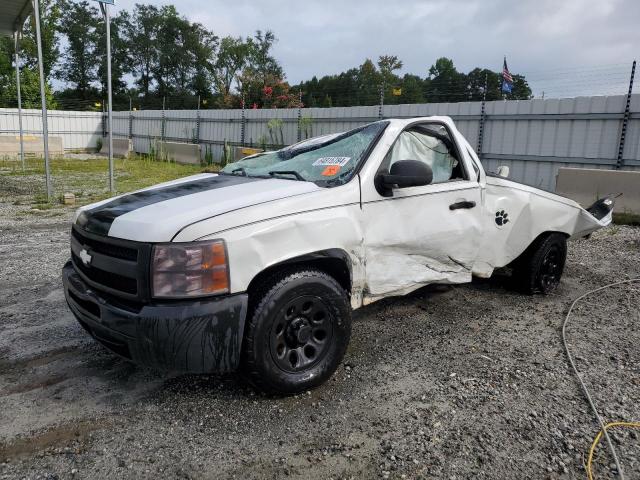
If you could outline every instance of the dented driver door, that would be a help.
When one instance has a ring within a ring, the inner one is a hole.
[[[419,132],[410,132],[410,138],[403,138],[404,131],[389,150],[377,172],[388,171],[389,165],[397,160],[416,159],[429,163],[434,170],[434,181],[428,185],[394,189],[385,196],[374,185],[362,185],[362,209],[366,273],[365,304],[386,296],[405,294],[422,286],[432,283],[463,283],[471,281],[471,270],[478,253],[482,239],[481,215],[482,209],[481,189],[475,174],[469,174],[470,165],[453,144],[446,148],[437,141],[422,138]],[[427,149],[410,144],[417,141],[423,145],[427,142]],[[446,150],[452,153],[454,158],[443,158]],[[442,167],[442,163],[454,166],[448,170]]]

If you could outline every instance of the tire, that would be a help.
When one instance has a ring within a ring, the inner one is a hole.
[[[514,262],[513,275],[518,289],[527,294],[541,293],[550,294],[558,287],[565,265],[567,250],[566,236],[559,233],[548,233],[540,237]]]
[[[351,327],[351,309],[347,294],[334,278],[324,272],[314,269],[298,268],[277,273],[261,284],[255,291],[256,298],[245,334],[242,367],[243,373],[256,388],[269,395],[290,395],[314,388],[325,382],[335,372],[345,353],[350,339]]]

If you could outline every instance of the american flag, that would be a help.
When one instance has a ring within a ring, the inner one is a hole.
[[[506,57],[505,55],[503,64],[502,79],[503,79],[501,89],[502,93],[511,93],[513,86],[513,78],[507,67]]]
[[[504,59],[502,75],[504,81],[508,83],[513,83],[513,78],[509,71],[507,66],[506,57]]]

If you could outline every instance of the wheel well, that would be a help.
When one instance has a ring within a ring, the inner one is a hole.
[[[562,235],[567,239],[571,236],[564,232],[558,231],[544,231],[537,236],[525,249],[522,253],[515,258],[507,267],[513,267],[517,265],[524,258],[531,254],[532,251],[535,250],[542,240],[548,236],[552,234],[558,234]]]
[[[564,236],[566,240],[567,239],[571,236],[565,233],[566,232],[556,231],[547,231],[543,232],[534,239],[531,243],[528,248],[539,243],[545,238],[553,234],[558,234]]]
[[[248,287],[249,299],[251,303],[252,292],[254,295],[257,289],[270,277],[282,270],[289,269],[296,266],[313,268],[321,271],[333,277],[347,293],[350,293],[352,280],[351,269],[351,264],[348,255],[343,250],[337,249],[332,249],[312,253],[292,258],[268,267],[256,275],[251,281]]]

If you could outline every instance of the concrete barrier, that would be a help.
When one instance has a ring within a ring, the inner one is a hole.
[[[0,157],[19,157],[20,151],[20,136],[0,136]],[[43,138],[39,136],[25,135],[23,139],[24,150],[25,156],[42,156],[44,152]],[[52,156],[60,156],[64,154],[63,142],[62,137],[55,137],[49,136],[48,139],[49,154]]]
[[[165,157],[170,160],[183,164],[195,164],[199,165],[201,162],[201,145],[195,144],[172,142],[164,142],[160,141],[158,144],[158,149],[161,157]]]
[[[588,207],[596,200],[608,194],[623,193],[616,200],[614,211],[619,213],[626,212],[640,215],[640,171],[590,169],[560,168],[556,178],[556,193],[572,199],[579,203],[584,207]]]
[[[132,149],[132,141],[129,139],[119,139],[113,138],[113,156],[120,158],[128,158]],[[102,145],[101,149],[99,153],[101,154],[108,155],[108,138],[102,138]]]

